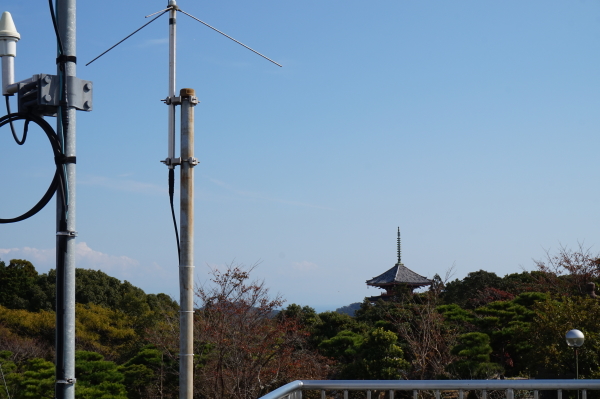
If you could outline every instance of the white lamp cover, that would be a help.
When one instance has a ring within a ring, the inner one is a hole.
[[[565,338],[568,346],[571,347],[579,347],[583,345],[584,341],[584,335],[580,330],[574,329],[567,332]]]

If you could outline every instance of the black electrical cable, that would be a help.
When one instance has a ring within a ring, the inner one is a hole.
[[[15,141],[18,145],[22,145],[25,143],[27,136],[28,131],[29,119],[26,120],[25,123],[22,139],[20,140],[18,139],[13,123],[12,118],[9,123],[10,123],[10,126],[13,137]],[[11,114],[10,106],[9,95],[5,95],[6,102],[7,114]]]
[[[53,25],[57,39],[60,54],[64,54],[63,47],[62,39],[61,38],[59,32],[53,5],[52,0],[48,0],[49,4],[50,11],[53,24]]]
[[[68,129],[69,124],[68,105],[67,83],[66,66],[66,61],[71,61],[75,62],[75,57],[65,57],[64,49],[57,22],[52,0],[48,0],[49,7],[55,33],[59,49],[59,57],[57,57],[57,63],[61,72],[62,83],[60,100],[61,118],[63,129],[63,136],[66,137],[66,132]]]
[[[168,174],[169,182],[169,196],[172,216],[174,225],[177,244],[179,263],[181,260],[180,243],[177,222],[175,214],[174,205],[174,169],[169,169],[169,176]]]
[[[32,122],[38,125],[44,132],[48,138],[52,147],[56,166],[56,171],[53,179],[49,187],[43,197],[30,210],[19,216],[12,218],[0,218],[0,224],[12,223],[24,220],[34,215],[44,208],[53,196],[57,189],[64,189],[64,184],[65,178],[63,169],[63,165],[66,159],[63,154],[61,144],[55,132],[48,122],[41,117],[33,114],[11,113],[0,118],[0,128],[7,124],[11,124],[16,121],[21,120],[25,120],[26,125]],[[13,129],[13,135],[17,143],[21,144],[25,141],[26,133],[23,136],[23,140],[18,140]]]
[[[56,133],[56,137],[63,148],[67,148],[67,143],[69,124],[69,115],[68,111],[69,107],[67,88],[68,87],[66,65],[67,62],[76,62],[76,57],[65,55],[64,50],[63,42],[60,34],[52,0],[48,0],[49,9],[58,46],[59,55],[55,61],[59,66],[61,80],[60,101],[59,113],[60,117],[60,131]],[[66,185],[68,184],[65,176],[66,172],[63,164],[67,162],[62,162],[63,165],[57,165],[63,178],[59,180],[60,185],[59,189],[61,190],[63,202],[63,214],[66,216],[68,210],[67,203],[68,194]],[[61,151],[61,156],[63,160],[67,159]],[[70,162],[75,162],[74,156]]]

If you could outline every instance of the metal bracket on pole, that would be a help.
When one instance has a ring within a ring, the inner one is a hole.
[[[172,166],[181,165],[181,158],[179,157],[175,158],[167,158],[159,162],[163,163],[168,166]]]
[[[184,162],[188,163],[190,167],[193,167],[199,164],[199,161],[194,157],[189,157],[189,158],[183,161]],[[193,267],[192,265],[191,267]]]
[[[76,382],[76,378],[69,378],[65,380],[58,380],[57,379],[56,384],[61,384],[74,385]]]
[[[78,234],[78,232],[74,231],[59,231],[55,234],[58,236],[63,236],[76,237]]]
[[[197,158],[193,157],[188,157],[190,158],[182,160],[181,156],[176,158],[167,158],[164,160],[159,161],[163,163],[168,166],[175,166],[180,165],[183,163],[188,163],[192,168],[200,163]]]
[[[8,93],[18,93],[18,100],[19,112],[25,113],[32,112],[46,116],[56,116],[57,110],[61,104],[60,93],[60,79],[58,75],[41,74],[37,74],[28,79],[12,84],[6,88]],[[93,83],[73,76],[67,76],[67,82],[68,90],[67,94],[69,107],[84,111],[91,111],[93,106]]]
[[[181,105],[182,103],[182,97],[180,96],[176,96],[174,97],[166,97],[165,99],[161,100],[159,100],[163,102],[167,105]],[[188,98],[190,99],[189,100],[192,105],[196,105],[200,102],[197,97],[193,96]]]

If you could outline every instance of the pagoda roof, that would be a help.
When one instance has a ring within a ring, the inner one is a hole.
[[[366,285],[379,286],[397,284],[406,284],[412,286],[422,286],[431,284],[432,280],[418,274],[404,266],[402,263],[398,263],[390,269],[376,277],[366,281]]]

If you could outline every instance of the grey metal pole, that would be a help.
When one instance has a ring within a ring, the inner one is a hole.
[[[578,351],[576,346],[575,349],[575,353],[576,371],[576,378],[578,381]],[[577,392],[577,398],[579,399],[579,389]]]
[[[180,283],[180,399],[193,399],[193,327],[194,281],[193,277],[194,265],[194,178],[193,167],[198,163],[194,156],[194,107],[197,103],[194,89],[181,89],[181,170],[180,193],[181,253],[179,269]]]
[[[56,399],[74,399],[75,395],[75,270],[76,202],[76,169],[75,162],[64,164],[66,172],[66,199],[59,189],[57,195],[57,258],[56,341]],[[62,39],[64,55],[76,57],[76,0],[57,0],[56,10],[59,33]],[[74,108],[70,107],[66,111],[65,124],[60,113],[57,118],[60,138],[63,143],[65,156],[74,158],[76,154],[76,117]],[[76,65],[73,57],[65,63],[66,76],[76,76]],[[62,206],[63,200],[67,205],[66,211]],[[57,74],[61,76],[60,67]]]

